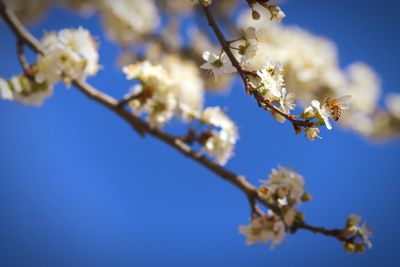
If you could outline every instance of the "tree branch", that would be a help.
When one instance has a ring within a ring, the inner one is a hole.
[[[252,210],[252,214],[263,214],[257,205],[257,201],[261,203],[267,208],[280,215],[280,208],[269,203],[259,194],[257,187],[248,182],[244,176],[235,173],[221,166],[210,160],[203,155],[195,151],[181,140],[149,124],[122,107],[119,101],[108,95],[98,90],[84,81],[78,80],[73,80],[72,84],[80,91],[88,97],[96,102],[109,109],[122,119],[128,123],[142,136],[146,134],[153,136],[169,146],[173,148],[183,155],[191,159],[226,181],[232,184],[244,193],[248,199]],[[15,35],[19,41],[18,46],[25,44],[29,46],[34,52],[41,54],[47,53],[41,44],[23,25],[17,18],[11,10],[7,8],[3,1],[0,0],[0,13],[4,20]],[[315,227],[302,223],[296,223],[291,230],[299,229],[303,229],[338,238],[337,230],[326,230],[325,228]],[[227,48],[226,52],[236,66],[240,74],[243,75],[240,66]],[[216,30],[221,39],[221,43],[225,45],[226,43],[221,32]],[[206,7],[205,11],[209,18],[213,18]],[[217,29],[215,22],[211,21],[215,29]],[[23,67],[26,64],[21,60]],[[244,75],[243,79],[245,83]]]

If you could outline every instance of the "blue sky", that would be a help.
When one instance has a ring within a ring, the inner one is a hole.
[[[300,136],[294,135],[289,124],[281,125],[256,107],[254,101],[246,97],[239,81],[227,95],[211,95],[207,97],[208,104],[218,104],[228,108],[228,113],[239,125],[241,138],[236,149],[236,157],[229,162],[228,167],[247,176],[254,184],[278,164],[293,167],[305,177],[307,190],[314,196],[314,201],[301,206],[311,224],[339,227],[344,224],[346,216],[352,213],[361,214],[375,231],[374,248],[362,255],[347,255],[336,240],[300,231],[272,252],[265,246],[245,246],[244,237],[238,234],[238,225],[248,223],[248,202],[239,191],[189,160],[152,138],[141,139],[122,121],[75,90],[57,86],[54,95],[39,109],[2,101],[0,105],[0,266],[244,266],[398,266],[397,246],[400,237],[398,205],[400,198],[398,193],[400,172],[398,164],[399,140],[382,143],[376,143],[337,127],[331,132],[323,131],[324,139],[312,143]],[[299,25],[335,41],[338,47],[342,67],[359,59],[373,66],[383,81],[384,93],[400,91],[398,71],[400,39],[398,10],[400,3],[393,1],[347,1],[343,4],[336,1],[288,0],[283,7],[287,15],[285,23]],[[82,19],[69,12],[57,9],[31,29],[36,36],[41,36],[44,29],[48,30],[81,25],[91,30],[101,40],[100,59],[104,69],[89,82],[116,97],[125,94],[127,84],[121,72],[114,64],[119,49],[104,39],[98,18]],[[6,77],[21,72],[15,56],[15,39],[4,24],[0,22],[1,49],[0,76]]]

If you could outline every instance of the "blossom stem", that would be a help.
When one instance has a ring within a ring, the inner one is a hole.
[[[27,77],[31,77],[32,76],[30,72],[30,65],[28,62],[27,58],[25,57],[24,50],[24,41],[19,38],[18,37],[17,44],[17,56],[20,64],[24,72]]]

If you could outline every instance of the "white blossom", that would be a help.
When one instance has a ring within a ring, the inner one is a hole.
[[[210,138],[209,136],[203,145],[204,150],[210,155],[214,157],[218,163],[224,165],[232,156],[234,147],[238,139],[238,133],[237,128],[233,121],[218,107],[207,107],[202,113],[200,119],[202,122],[210,125],[217,128],[210,132]]]
[[[258,242],[263,243],[271,242],[270,248],[273,249],[277,245],[283,242],[286,236],[285,227],[284,222],[277,220],[275,216],[264,216],[259,218],[253,219],[249,225],[245,226],[243,225],[239,227],[239,233],[246,235],[246,244],[250,245],[254,244]]]
[[[286,113],[290,113],[290,111],[294,109],[296,105],[295,104],[296,96],[295,94],[290,92],[288,94],[286,88],[282,88],[281,90],[280,103],[280,108]]]
[[[122,44],[130,44],[136,41],[140,40],[141,36],[148,34],[155,30],[159,26],[160,22],[157,8],[153,0],[115,0],[111,1],[107,0],[102,0],[101,12],[103,23],[110,38]]]
[[[75,29],[67,29],[61,30],[58,34],[59,41],[64,45],[65,49],[70,49],[79,55],[84,63],[84,67],[83,72],[84,76],[92,76],[96,74],[99,69],[98,61],[99,57],[97,48],[97,44],[91,35],[89,31],[81,27]]]
[[[13,76],[11,79],[11,83],[14,96],[15,100],[24,104],[39,107],[42,105],[45,99],[52,95],[53,90],[53,86],[51,84],[43,83],[39,83],[29,78],[24,75],[17,76]]]
[[[254,27],[249,27],[244,31],[243,32],[243,38],[244,44],[240,45],[239,48],[239,53],[241,56],[240,62],[243,66],[244,65],[248,64],[251,59],[255,56],[257,52],[259,47],[258,42],[256,38],[256,31]]]
[[[14,98],[13,95],[13,94],[7,81],[1,78],[0,79],[0,98],[4,100],[12,100]]]
[[[177,100],[179,103],[179,110],[183,119],[192,118],[194,114],[200,113],[203,108],[204,96],[204,83],[197,65],[192,61],[183,59],[177,55],[171,54],[173,55],[167,55],[162,59],[162,63],[168,73],[171,82],[177,95]]]
[[[386,101],[386,105],[388,110],[391,115],[398,119],[400,119],[400,94],[391,94],[387,96]]]
[[[314,108],[311,106],[307,106],[309,107],[306,107],[301,115],[304,118],[311,119],[315,118],[316,114],[315,115]]]
[[[260,79],[261,86],[253,85],[268,99],[280,99],[282,95],[282,90],[284,85],[283,70],[283,66],[280,62],[276,62],[269,57],[268,57],[263,68],[257,71],[257,74]]]
[[[148,119],[151,124],[158,127],[162,127],[166,123],[171,120],[175,113],[179,103],[178,102],[177,95],[172,82],[166,70],[160,65],[154,65],[147,61],[144,61],[124,67],[123,70],[127,77],[127,79],[137,79],[141,81],[141,85],[134,87],[134,93],[138,96],[130,102],[130,106],[137,112],[145,111],[149,114]]]
[[[331,130],[332,128],[329,118],[332,117],[332,114],[329,108],[324,104],[321,106],[320,102],[316,100],[311,101],[311,103],[312,106],[315,110],[317,115],[321,122],[323,122],[326,126],[328,130]]]
[[[227,55],[223,52],[218,55],[214,53],[207,51],[206,50],[203,54],[203,59],[207,62],[200,66],[200,68],[211,71],[215,77],[215,80],[223,74],[226,73],[226,74],[235,72],[236,70],[232,65],[232,64]]]
[[[319,137],[319,132],[320,132],[319,128],[315,127],[310,127],[305,130],[306,136],[312,141],[316,140],[315,139],[315,138],[319,138],[321,139],[320,135]]]
[[[261,181],[268,187],[271,194],[277,194],[281,198],[287,197],[289,201],[292,200],[296,202],[301,202],[301,198],[304,193],[304,181],[302,176],[295,172],[286,168],[282,167],[278,167],[277,169],[273,169],[267,181]]]
[[[46,34],[42,41],[42,43],[46,50],[46,54],[38,56],[36,67],[35,79],[37,83],[42,83],[55,84],[61,77],[65,82],[69,83],[74,79],[84,79],[88,76],[95,75],[99,69],[98,60],[97,44],[86,29],[80,28],[77,29],[65,29],[58,32],[59,33],[53,32]]]
[[[200,116],[200,113],[203,107],[204,82],[199,76],[198,70],[196,66],[193,62],[182,59],[176,55],[167,55],[161,60],[163,65],[155,65],[147,61],[140,62],[122,68],[128,79],[139,79],[142,85],[134,87],[135,93],[138,97],[130,102],[131,106],[136,112],[145,111],[149,114],[149,119],[155,126],[162,126],[167,122],[175,115],[179,115],[185,120],[191,120]]]

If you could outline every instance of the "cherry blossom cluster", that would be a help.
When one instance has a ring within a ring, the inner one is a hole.
[[[299,104],[303,107],[315,99],[321,102],[328,97],[335,98],[351,95],[350,109],[342,114],[339,123],[343,126],[351,129],[365,136],[376,138],[386,138],[399,135],[400,131],[400,121],[393,111],[393,100],[386,101],[386,109],[379,106],[379,100],[382,89],[379,77],[366,63],[356,62],[350,65],[343,71],[340,67],[336,47],[333,42],[323,37],[317,36],[297,26],[290,26],[279,23],[275,20],[271,21],[269,12],[259,3],[254,3],[251,8],[257,11],[261,17],[257,20],[254,19],[251,11],[244,11],[239,20],[239,27],[247,28],[254,27],[257,32],[257,39],[259,48],[257,54],[248,64],[257,68],[261,67],[264,63],[266,57],[271,57],[280,62],[286,67],[284,75],[287,90],[296,94]],[[391,99],[391,94],[386,98]]]
[[[277,169],[273,169],[267,181],[261,181],[262,185],[258,189],[259,193],[268,204],[277,207],[274,211],[270,210],[265,214],[261,209],[251,218],[251,222],[247,225],[243,225],[239,227],[239,232],[246,236],[246,244],[251,245],[257,243],[269,243],[272,250],[276,245],[280,244],[285,240],[287,233],[296,231],[296,224],[303,224],[305,215],[296,208],[303,202],[309,202],[313,198],[305,191],[303,177],[296,172],[290,169],[282,167],[278,167]],[[372,245],[370,238],[372,235],[372,231],[365,222],[361,222],[361,217],[357,215],[350,215],[347,220],[345,227],[342,229],[330,230],[342,242],[346,251],[350,253],[363,253],[366,248],[371,249]]]
[[[342,111],[348,109],[348,103],[351,96],[346,96],[339,99],[326,98],[322,105],[319,100],[312,100],[310,106],[306,107],[300,115],[296,116],[289,113],[296,108],[296,95],[286,90],[284,67],[282,63],[275,61],[271,58],[267,57],[262,66],[258,68],[250,64],[251,60],[257,55],[259,48],[256,31],[254,27],[249,27],[245,30],[242,30],[242,36],[236,40],[228,41],[232,53],[241,67],[240,72],[245,76],[248,93],[252,94],[256,97],[258,104],[271,112],[275,119],[283,123],[289,118],[295,126],[296,133],[303,131],[308,138],[313,141],[319,134],[318,126],[322,125],[326,125],[327,129],[331,131],[332,127],[329,118],[333,117],[338,120]],[[204,51],[203,58],[206,62],[200,68],[210,71],[217,80],[221,75],[231,73],[237,71],[225,51],[221,50],[220,52],[216,52]],[[300,121],[296,121],[297,118],[304,119]]]
[[[239,138],[237,126],[220,107],[204,107],[204,94],[206,89],[213,90],[228,86],[232,73],[238,72],[245,83],[245,91],[256,99],[258,105],[271,113],[278,122],[292,122],[296,133],[302,133],[312,141],[320,137],[320,125],[332,130],[331,120],[341,120],[341,124],[369,136],[387,137],[400,133],[400,94],[389,95],[386,102],[387,111],[378,110],[379,81],[376,75],[367,65],[359,63],[351,65],[345,74],[340,70],[335,50],[331,42],[299,29],[278,24],[286,15],[272,0],[247,0],[250,9],[241,15],[239,37],[233,40],[225,40],[228,48],[219,49],[210,42],[209,36],[198,28],[189,29],[189,48],[184,46],[180,36],[181,32],[179,16],[166,16],[166,28],[160,23],[161,13],[165,9],[168,14],[186,14],[202,8],[210,8],[222,17],[237,4],[236,0],[217,1],[207,0],[147,0],[58,0],[57,3],[88,15],[96,13],[100,15],[104,27],[110,39],[121,45],[124,51],[144,50],[143,54],[127,57],[126,62],[137,62],[123,68],[126,78],[132,81],[132,89],[115,108],[117,112],[127,112],[128,116],[145,117],[151,130],[161,131],[166,124],[177,117],[188,125],[187,133],[181,136],[172,136],[173,142],[188,145],[200,159],[220,168],[233,156],[235,145]],[[327,230],[323,228],[313,228],[305,223],[303,213],[298,210],[300,204],[311,200],[311,196],[305,191],[303,178],[296,171],[278,166],[258,188],[254,187],[257,195],[246,193],[253,204],[251,222],[238,230],[246,236],[246,244],[270,243],[271,249],[284,241],[288,233],[292,233],[301,227],[337,238],[343,243],[346,251],[359,254],[371,246],[370,239],[372,232],[359,216],[351,215],[343,229]],[[0,78],[0,98],[39,106],[51,94],[56,83],[62,81],[68,86],[75,80],[85,80],[99,71],[97,44],[88,31],[82,28],[46,33],[41,43],[45,51],[32,65],[24,66],[24,73],[6,80]],[[24,22],[31,22],[41,16],[54,1],[50,0],[27,1],[21,0],[5,0]],[[201,154],[206,153],[217,165]],[[352,95],[351,109],[349,109],[350,95]],[[130,110],[125,109],[125,104],[129,104]],[[257,207],[262,204],[266,211]],[[159,40],[150,44],[153,38]]]
[[[208,107],[203,110],[201,105],[197,104],[203,100],[193,101],[193,89],[189,86],[179,86],[182,82],[177,74],[175,79],[172,78],[171,71],[161,65],[155,65],[147,61],[142,61],[122,68],[128,80],[136,80],[140,82],[135,84],[131,91],[129,104],[135,114],[140,115],[144,112],[147,114],[147,120],[155,127],[162,127],[175,116],[179,116],[185,121],[190,121],[192,125],[197,123],[196,127],[190,127],[188,134],[182,140],[192,145],[195,142],[199,143],[204,151],[212,157],[220,164],[224,164],[230,159],[233,154],[234,147],[238,139],[238,132],[235,123],[218,107]],[[203,98],[203,95],[196,96]],[[187,100],[192,98],[192,102]],[[182,71],[179,75],[183,75]]]
[[[267,214],[257,214],[257,216],[252,218],[252,220],[250,224],[246,226],[240,226],[240,232],[246,236],[246,244],[253,244],[258,242],[263,243],[271,242],[271,248],[273,248],[284,241],[286,234],[291,228],[295,221],[302,221],[304,216],[304,215],[296,209],[300,203],[311,200],[311,196],[304,191],[304,178],[294,171],[283,167],[278,167],[277,169],[273,169],[267,181],[261,181],[262,184],[258,190],[267,203],[278,207],[279,213],[269,210]]]
[[[23,103],[39,106],[43,103],[44,99],[51,95],[55,84],[61,80],[69,85],[73,79],[85,79],[89,76],[95,75],[99,69],[98,60],[97,44],[86,29],[80,28],[75,29],[65,29],[58,32],[54,32],[46,33],[41,42],[46,52],[44,55],[38,55],[36,63],[26,69],[24,74],[12,77],[9,81],[0,78],[0,95],[3,99],[19,101]]]

